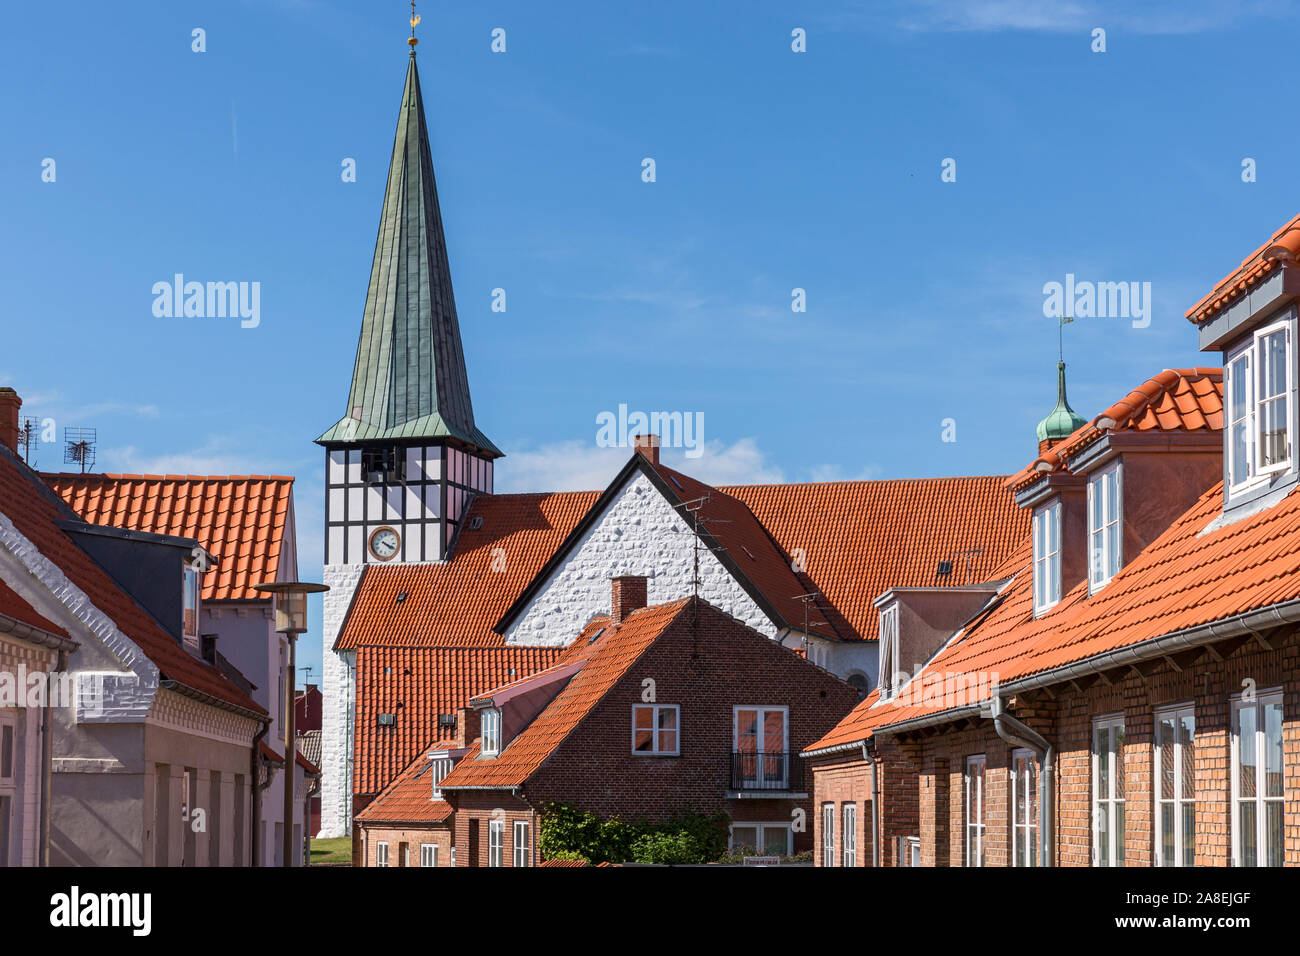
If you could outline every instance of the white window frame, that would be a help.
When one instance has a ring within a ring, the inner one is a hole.
[[[964,865],[968,867],[981,867],[985,865],[985,843],[987,832],[987,759],[985,754],[967,756],[965,764],[964,784]]]
[[[1090,595],[1105,586],[1122,567],[1123,553],[1123,505],[1121,462],[1117,460],[1089,477],[1087,488],[1089,589]],[[1112,496],[1114,500],[1115,519],[1108,518]],[[1108,533],[1112,526],[1115,530],[1113,552]],[[1100,527],[1093,522],[1100,510]]]
[[[183,635],[187,638],[197,640],[201,626],[200,621],[202,579],[202,575],[197,566],[187,560],[183,565],[182,626]],[[193,613],[192,618],[188,613],[192,606]]]
[[[778,711],[783,714],[782,727],[782,742],[779,757],[782,773],[778,786],[762,789],[779,790],[784,789],[789,783],[791,754],[789,745],[790,723],[790,709],[788,705],[733,705],[732,753],[739,754],[739,712],[749,710],[756,711],[758,715],[756,723],[760,738],[756,744],[759,758],[756,762],[756,772],[755,779],[761,783],[766,781],[767,762],[762,756],[778,753],[771,751],[764,736],[765,731],[764,717],[765,713]]]
[[[379,841],[376,845],[376,859],[375,866],[385,868],[389,866],[389,845],[387,841]]]
[[[485,756],[498,756],[501,749],[501,711],[497,708],[485,708],[482,712],[481,718],[480,733],[481,742],[480,753]]]
[[[0,821],[0,832],[5,836],[0,842],[0,867],[10,866],[21,853],[15,849],[22,844],[21,834],[15,834],[14,825],[17,815],[16,808],[18,801],[17,783],[22,755],[22,744],[20,733],[19,710],[0,710],[0,747],[2,747],[4,729],[9,728],[11,743],[7,754],[10,764],[9,776],[0,778],[0,812],[6,815]],[[0,769],[6,755],[0,752]]]
[[[1243,343],[1225,357],[1224,419],[1225,460],[1230,494],[1234,494],[1264,483],[1272,476],[1290,470],[1296,430],[1295,387],[1295,350],[1292,317],[1288,316],[1258,329]],[[1269,466],[1260,462],[1261,447],[1259,430],[1262,424],[1261,405],[1280,400],[1285,401],[1287,407],[1285,419],[1286,447],[1283,459]],[[1285,337],[1284,367],[1287,373],[1284,388],[1280,394],[1261,399],[1259,378],[1264,369],[1260,359],[1262,340],[1282,331]],[[1239,474],[1239,463],[1234,453],[1233,426],[1244,423],[1246,435],[1246,466],[1244,475]],[[1239,407],[1233,396],[1239,363],[1243,364],[1246,378],[1243,400],[1244,409]]]
[[[898,604],[894,602],[879,611],[879,649],[878,684],[880,691],[879,700],[887,700],[896,695],[902,681],[896,673],[899,649]]]
[[[532,866],[531,822],[526,820],[515,820],[512,828],[513,848],[513,867],[528,867]]]
[[[1286,730],[1282,688],[1272,688],[1265,691],[1257,691],[1249,700],[1244,693],[1236,695],[1231,699],[1232,723],[1231,754],[1231,810],[1232,866],[1245,866],[1240,812],[1244,805],[1255,804],[1255,828],[1256,866],[1270,866],[1267,861],[1270,848],[1266,845],[1268,833],[1266,808],[1271,804],[1279,806],[1281,814],[1285,817],[1286,771],[1285,757]],[[1267,762],[1264,749],[1267,745],[1267,729],[1264,719],[1265,707],[1276,707],[1280,716],[1280,760],[1279,775],[1282,782],[1281,792],[1275,795],[1266,794]],[[1242,745],[1240,721],[1242,711],[1254,710],[1255,730],[1253,745],[1255,758],[1254,797],[1240,794]],[[1277,865],[1283,865],[1285,860],[1285,823],[1281,831],[1281,843],[1275,848]]]
[[[827,802],[822,804],[822,854],[823,858],[822,865],[826,867],[835,867],[835,828],[836,822],[835,803]]]
[[[784,856],[790,856],[792,852],[792,844],[793,832],[789,821],[755,821],[743,820],[732,822],[729,843],[729,849],[733,850],[738,848],[735,842],[734,830],[737,826],[754,828],[756,832],[756,841],[759,845],[754,848],[756,855],[766,855],[766,831],[772,829],[780,829],[784,831],[786,839],[785,850],[779,855]]]
[[[841,839],[843,863],[844,867],[857,867],[857,808],[855,803],[847,802],[842,807],[843,821],[842,835]]]
[[[1012,821],[1012,867],[1034,867],[1038,865],[1038,841],[1040,821],[1040,797],[1038,785],[1038,759],[1028,748],[1016,748],[1011,754],[1011,796],[1010,805]],[[1026,796],[1022,812],[1021,801],[1022,794]]]
[[[1190,816],[1193,838],[1192,853],[1195,848],[1195,780],[1190,795],[1182,792],[1185,762],[1188,758],[1195,762],[1195,715],[1192,701],[1158,707],[1154,711],[1152,795],[1153,799],[1153,860],[1156,867],[1181,867],[1185,856],[1184,833],[1186,823]],[[1165,745],[1161,738],[1161,725],[1164,720],[1172,721],[1176,731],[1185,719],[1191,721],[1190,755],[1176,735],[1172,745],[1172,794],[1165,797],[1163,769]],[[1165,859],[1162,836],[1165,813],[1172,818],[1172,831],[1174,840],[1173,859]]]
[[[441,781],[450,771],[453,762],[450,756],[444,756],[431,759],[431,800],[443,800],[443,793],[439,785]]]
[[[437,867],[438,844],[422,843],[420,846],[420,862],[421,868],[433,867]]]
[[[635,756],[680,756],[681,724],[680,704],[633,704],[631,718],[631,739],[630,743],[631,753]],[[651,750],[637,749],[637,722],[638,712],[647,710],[651,712]],[[660,712],[669,712],[674,713],[674,728],[672,729],[674,745],[672,749],[660,749],[660,734],[667,732],[659,727]]]
[[[901,836],[897,838],[898,856],[898,867],[917,868],[921,867],[920,844],[920,836]]]
[[[489,841],[489,854],[488,867],[503,867],[504,820],[494,819],[489,821],[488,833]]]
[[[1123,714],[1094,718],[1092,725],[1092,734],[1090,743],[1092,792],[1092,865],[1097,866],[1125,866],[1124,838],[1116,839],[1120,830],[1127,832],[1127,828],[1119,825],[1125,818],[1126,798],[1124,764],[1125,727]],[[1104,732],[1106,736],[1105,780],[1102,779],[1102,756],[1097,747],[1097,735]],[[1103,863],[1101,851],[1104,840],[1107,859]]]
[[[1057,498],[1034,510],[1032,518],[1034,616],[1040,615],[1060,602],[1062,595],[1062,551],[1061,547],[1062,525],[1062,502]],[[1051,550],[1052,532],[1055,531],[1055,550]]]

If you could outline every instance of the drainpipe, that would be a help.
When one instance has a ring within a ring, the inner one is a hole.
[[[259,837],[261,820],[261,792],[270,785],[272,770],[268,767],[266,784],[260,784],[260,765],[261,761],[260,744],[269,729],[269,722],[264,721],[252,742],[250,778],[251,802],[250,843],[250,866],[254,867],[258,866]]]
[[[1050,867],[1054,866],[1054,766],[1055,748],[1045,738],[1015,718],[1004,712],[1000,695],[995,694],[990,701],[994,726],[1000,738],[1016,746],[1030,750],[1039,762],[1039,803],[1040,819],[1038,849],[1040,867]]]
[[[880,794],[878,770],[878,761],[873,755],[868,744],[864,742],[861,748],[863,759],[870,765],[872,798],[871,802],[872,852],[872,867],[880,867],[879,817],[879,798]]]
[[[38,867],[49,867],[51,810],[52,764],[52,718],[53,702],[47,699],[47,706],[42,709],[42,778],[39,828],[40,832]],[[68,651],[59,649],[54,673],[66,673],[68,662]]]

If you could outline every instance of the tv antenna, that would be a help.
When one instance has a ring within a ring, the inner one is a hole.
[[[65,439],[64,464],[78,464],[82,474],[94,466],[96,458],[97,430],[93,428],[83,427],[65,427]]]
[[[32,462],[33,445],[37,443],[39,426],[37,418],[23,418],[18,435],[18,444],[21,448],[24,462],[30,467]]]

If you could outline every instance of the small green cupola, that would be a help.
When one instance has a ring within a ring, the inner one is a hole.
[[[1066,394],[1065,363],[1061,360],[1058,364],[1058,401],[1053,410],[1037,425],[1036,436],[1040,446],[1045,443],[1049,446],[1066,438],[1088,421],[1070,407]]]

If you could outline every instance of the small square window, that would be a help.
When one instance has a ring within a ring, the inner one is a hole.
[[[638,754],[675,756],[679,754],[680,710],[679,705],[657,704],[653,705],[634,705],[632,716],[632,752]]]

